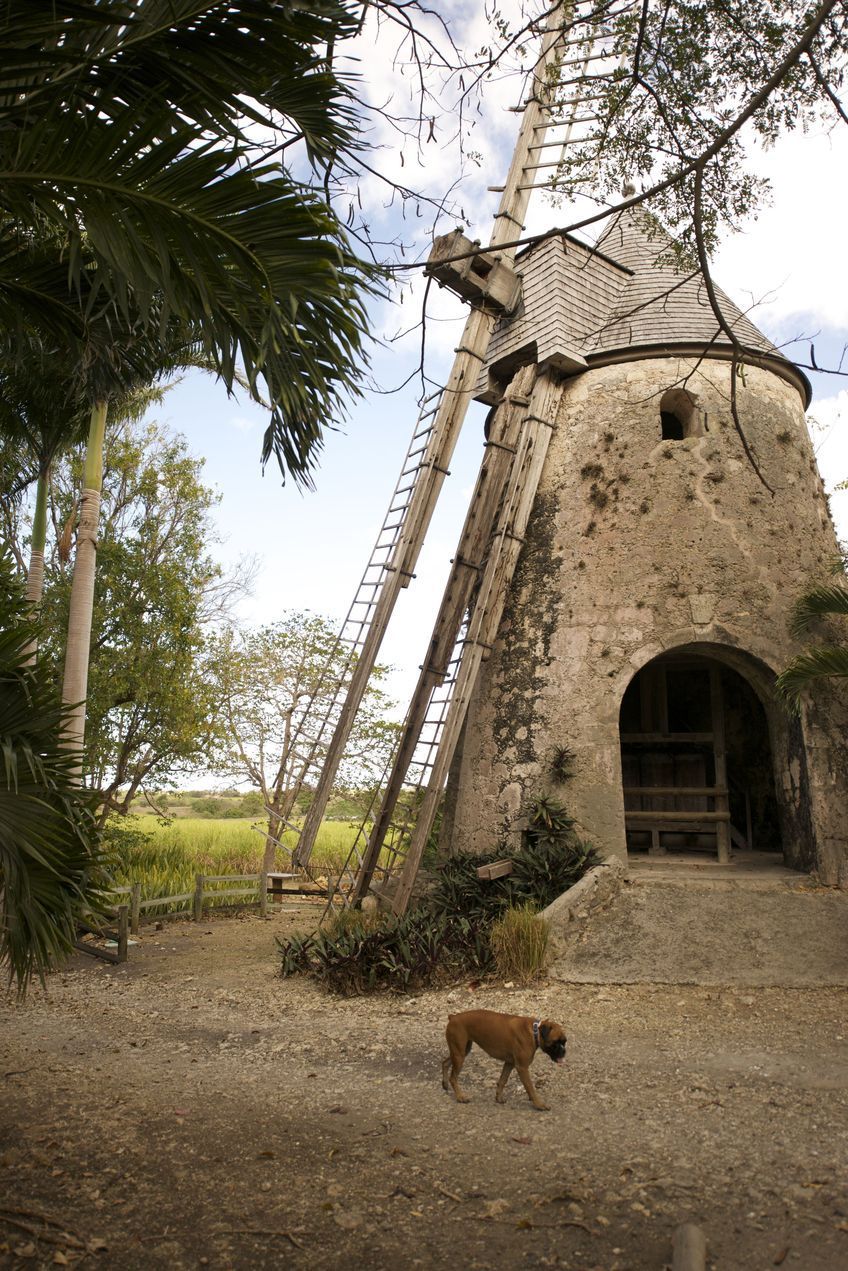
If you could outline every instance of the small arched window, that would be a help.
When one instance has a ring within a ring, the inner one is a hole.
[[[682,440],[703,435],[705,430],[705,413],[699,409],[696,398],[685,389],[671,389],[664,394],[660,403],[661,436],[663,440]]]

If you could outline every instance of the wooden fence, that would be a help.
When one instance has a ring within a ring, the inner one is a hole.
[[[204,906],[207,901],[224,897],[241,899],[245,904],[258,903],[261,916],[265,916],[267,909],[268,882],[266,873],[215,876],[196,874],[194,891],[142,899],[140,882],[112,889],[114,895],[125,895],[129,897],[129,929],[134,935],[139,929],[142,912],[168,906],[178,906],[176,913],[159,915],[163,917],[178,916],[190,910],[195,921],[202,921]],[[223,889],[216,885],[228,883],[235,885]]]
[[[176,917],[190,910],[194,921],[202,921],[205,903],[213,898],[237,898],[247,904],[258,903],[260,913],[263,917],[267,914],[268,876],[264,873],[213,876],[196,874],[194,891],[142,899],[140,882],[113,888],[111,895],[129,897],[129,903],[119,903],[108,917],[115,920],[115,928],[79,923],[82,932],[112,941],[116,950],[78,940],[74,943],[77,950],[113,963],[127,961],[129,934],[138,934],[142,912],[168,906],[180,906],[176,913],[160,915],[163,917]],[[238,885],[221,889],[218,884],[230,883]]]

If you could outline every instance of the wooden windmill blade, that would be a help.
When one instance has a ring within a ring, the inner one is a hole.
[[[304,747],[309,757],[298,786],[303,787],[320,764],[320,773],[293,857],[294,863],[306,867],[330,796],[340,762],[401,589],[410,583],[469,404],[476,392],[494,324],[518,302],[521,285],[511,266],[516,247],[508,245],[520,234],[538,170],[559,165],[541,159],[549,129],[566,129],[554,144],[563,154],[576,123],[582,122],[579,91],[568,92],[553,114],[549,75],[552,65],[580,67],[583,75],[597,42],[607,34],[602,22],[608,10],[584,0],[553,9],[522,111],[522,123],[488,247],[481,249],[458,232],[436,241],[427,272],[472,303],[472,310],[466,322],[448,381],[439,395],[426,442],[408,476],[407,486],[396,489],[407,497],[395,522],[386,521],[396,535],[389,559],[375,562],[379,569],[354,605],[365,618],[350,649],[349,665],[325,716],[314,724]],[[579,75],[564,83],[581,84]]]
[[[394,762],[359,871],[352,900],[354,904],[367,893],[376,866],[393,823],[397,803],[429,718],[437,730],[442,722],[441,700],[433,712],[435,690],[449,680],[456,649],[471,600],[483,577],[492,534],[519,441],[536,370],[527,367],[514,378],[492,419],[481,466],[420,676],[408,710]]]
[[[501,506],[493,530],[484,571],[469,614],[459,664],[447,710],[444,714],[424,796],[419,808],[407,852],[399,886],[390,900],[395,914],[405,913],[440,802],[481,665],[494,644],[546,457],[553,424],[557,391],[555,377],[549,373],[537,375],[522,423],[521,433],[504,487]]]

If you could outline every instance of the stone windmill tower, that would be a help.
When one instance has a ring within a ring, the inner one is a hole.
[[[535,246],[516,262],[524,299],[521,311],[495,328],[479,396],[493,403],[516,366],[527,360],[561,370],[552,438],[494,648],[480,674],[451,773],[445,836],[454,850],[508,849],[520,834],[528,797],[552,788],[562,795],[582,832],[607,853],[707,849],[725,860],[732,848],[782,851],[787,862],[834,882],[848,854],[848,759],[845,703],[829,686],[799,719],[790,719],[772,695],[774,677],[798,650],[788,631],[792,603],[812,579],[826,578],[838,549],[804,419],[810,389],[804,377],[722,294],[721,309],[747,353],[744,377],[737,377],[738,416],[770,491],[749,462],[731,413],[731,342],[719,332],[700,277],[673,263],[667,238],[650,216],[636,210],[619,215],[593,249],[560,235]],[[562,751],[574,756],[563,781]]]
[[[347,738],[401,588],[409,584],[468,404],[474,397],[490,405],[480,471],[396,755],[352,851],[348,903],[356,903],[396,866],[391,904],[403,913],[439,808],[443,851],[511,851],[520,843],[527,801],[544,792],[564,798],[581,831],[603,854],[698,849],[726,860],[733,850],[782,850],[787,861],[835,883],[848,857],[846,703],[833,692],[819,693],[799,718],[789,718],[772,697],[774,676],[797,650],[788,634],[788,614],[801,589],[826,573],[838,549],[804,421],[808,382],[723,295],[720,306],[744,352],[744,374],[733,379],[732,349],[717,323],[698,273],[675,264],[661,227],[641,209],[621,211],[594,248],[559,232],[514,255],[537,171],[556,166],[585,110],[585,66],[603,61],[605,33],[601,25],[565,39],[554,13],[526,103],[519,137],[487,249],[455,232],[435,242],[427,272],[468,301],[470,312],[447,385],[423,405],[389,510],[338,640],[348,654],[329,709],[310,720],[300,739],[302,771],[289,796],[308,784],[314,793],[293,857],[305,869]],[[555,108],[547,104],[548,66],[557,58],[560,90]]]

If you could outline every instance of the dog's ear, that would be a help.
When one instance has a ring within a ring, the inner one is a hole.
[[[546,1044],[548,1044],[551,1026],[548,1023],[544,1022],[540,1026],[540,1033],[542,1041]]]

